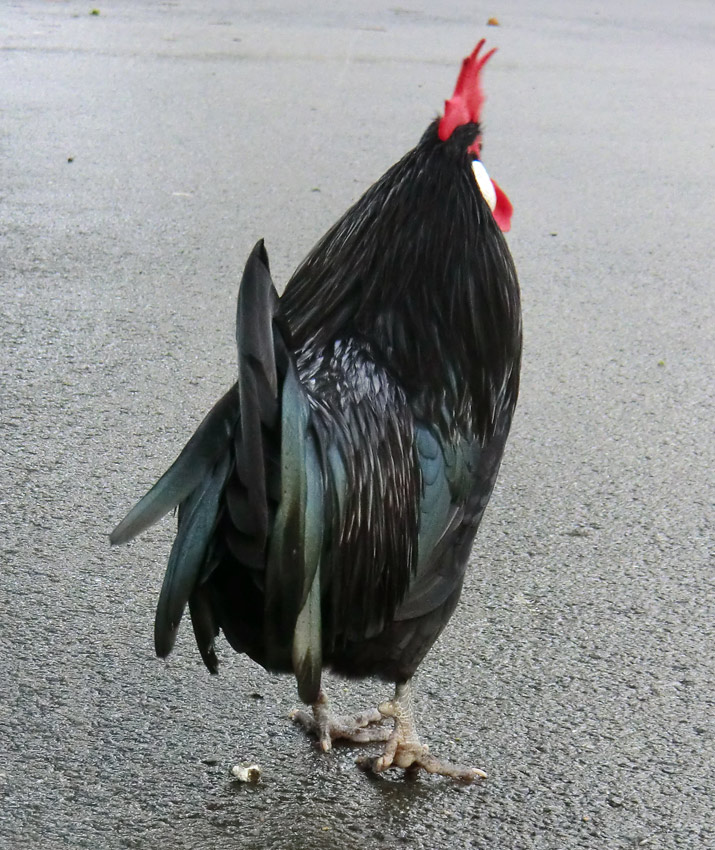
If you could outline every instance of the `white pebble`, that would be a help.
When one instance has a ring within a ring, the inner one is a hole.
[[[248,783],[256,783],[259,781],[261,774],[261,768],[256,764],[237,764],[231,769],[231,773],[234,778],[241,782]]]

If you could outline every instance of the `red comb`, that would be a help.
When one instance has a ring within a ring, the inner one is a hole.
[[[480,58],[478,55],[486,40],[482,38],[476,46],[471,55],[463,60],[461,70],[451,99],[445,101],[445,112],[439,123],[438,133],[440,140],[444,141],[448,139],[456,128],[464,124],[478,122],[485,97],[480,84],[480,71],[497,49],[493,48]]]

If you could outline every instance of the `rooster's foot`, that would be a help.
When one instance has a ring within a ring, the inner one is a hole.
[[[310,734],[315,736],[321,749],[326,752],[332,749],[332,741],[340,739],[360,744],[378,741],[387,741],[391,734],[390,729],[377,725],[385,718],[378,709],[372,709],[350,717],[337,717],[330,714],[327,696],[321,689],[317,700],[312,706],[312,714],[300,709],[291,712],[291,719],[300,725]]]
[[[427,772],[446,776],[463,781],[473,781],[478,778],[486,778],[486,773],[476,768],[468,768],[441,761],[429,753],[427,746],[421,743],[416,732],[412,708],[412,699],[410,686],[408,682],[397,684],[394,699],[380,705],[379,712],[384,717],[394,718],[394,727],[388,738],[384,753],[375,759],[362,759],[360,764],[376,773],[380,773],[392,767],[405,769],[409,773],[416,773],[420,768]]]

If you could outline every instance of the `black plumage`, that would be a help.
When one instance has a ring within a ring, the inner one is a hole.
[[[237,314],[238,380],[208,415],[171,468],[110,535],[113,544],[129,540],[177,505],[178,526],[156,614],[155,641],[159,656],[170,653],[187,602],[198,646],[208,669],[218,671],[214,640],[221,630],[233,648],[273,671],[295,673],[301,698],[308,704],[319,704],[321,670],[328,667],[348,677],[374,676],[398,683],[407,683],[451,616],[460,593],[472,542],[495,482],[518,393],[521,329],[517,278],[506,243],[471,170],[482,140],[478,120],[463,122],[443,140],[443,125],[436,119],[416,147],[386,173],[323,237],[296,271],[279,299],[272,284],[263,242],[258,242],[248,260],[239,292]]]

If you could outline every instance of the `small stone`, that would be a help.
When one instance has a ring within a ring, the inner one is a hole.
[[[240,782],[254,784],[259,781],[261,774],[261,768],[256,764],[237,764],[231,770],[232,776]]]

